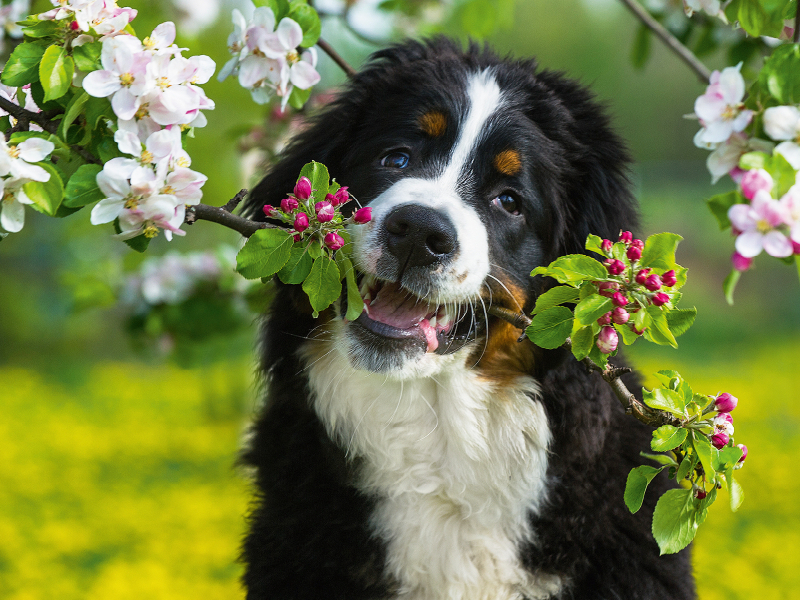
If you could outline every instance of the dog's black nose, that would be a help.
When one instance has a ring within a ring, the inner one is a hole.
[[[410,204],[395,209],[386,217],[385,224],[388,250],[406,267],[427,266],[436,262],[443,262],[452,256],[457,248],[457,236],[455,228],[449,218],[444,214],[431,208],[416,204]]]

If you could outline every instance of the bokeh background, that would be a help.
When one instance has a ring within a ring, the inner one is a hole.
[[[85,211],[59,221],[28,211],[25,229],[0,243],[0,599],[190,599],[243,598],[237,556],[251,494],[246,474],[234,466],[244,432],[258,405],[253,373],[254,317],[241,318],[202,343],[146,345],[131,337],[128,310],[113,301],[114,284],[143,257],[110,238],[110,227],[91,227]],[[762,256],[740,282],[733,307],[725,303],[721,287],[730,267],[731,237],[719,231],[703,199],[726,190],[724,182],[712,187],[704,163],[707,154],[691,144],[697,123],[683,118],[704,88],[685,67],[655,42],[645,68],[633,68],[630,57],[638,25],[616,0],[521,0],[505,2],[489,21],[471,14],[471,0],[452,11],[447,3],[424,14],[422,28],[459,37],[484,36],[498,51],[520,57],[537,56],[542,67],[561,70],[592,87],[607,107],[636,160],[631,175],[641,202],[642,236],[665,230],[683,235],[677,259],[691,270],[682,304],[699,308],[695,326],[680,339],[680,351],[637,344],[629,354],[646,375],[664,367],[679,370],[698,392],[728,391],[741,399],[735,413],[736,439],[747,444],[751,455],[738,475],[746,500],[737,514],[730,513],[724,493],[698,534],[693,553],[701,599],[787,599],[800,597],[800,485],[796,466],[800,460],[800,288],[797,270]],[[233,79],[204,86],[218,106],[188,148],[197,170],[209,175],[204,202],[220,205],[252,180],[265,153],[243,151],[263,143],[265,113]],[[178,41],[193,54],[208,54],[221,66],[226,61],[231,2],[201,1],[129,0],[140,12],[134,25],[141,36],[163,20],[195,19]],[[377,46],[364,39],[420,31],[420,20],[389,21],[374,10],[375,1],[361,0],[350,15],[358,36],[337,17],[324,18],[323,36],[356,66]],[[170,244],[158,238],[147,254],[207,249],[222,243],[237,246],[237,235],[201,222]],[[327,57],[320,57],[324,86],[333,88],[345,79]],[[711,67],[726,67],[724,54],[704,58]],[[336,12],[342,5],[330,0],[319,7]],[[212,24],[200,29],[200,16]]]

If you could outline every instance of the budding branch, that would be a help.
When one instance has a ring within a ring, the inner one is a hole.
[[[639,401],[627,388],[621,378],[625,374],[632,372],[632,369],[625,367],[619,368],[609,364],[604,368],[596,364],[592,359],[587,356],[580,361],[586,366],[589,371],[597,372],[610,386],[625,409],[626,413],[631,415],[641,422],[655,428],[665,425],[679,427],[683,425],[682,421],[670,413],[653,409]],[[488,309],[488,313],[509,323],[515,327],[524,330],[531,324],[532,320],[523,313],[518,313],[492,304]],[[568,337],[563,347],[571,351],[572,346],[571,341]],[[519,341],[523,341],[527,337],[524,332]]]

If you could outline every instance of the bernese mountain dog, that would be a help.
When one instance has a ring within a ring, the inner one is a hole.
[[[287,148],[282,159],[252,192],[248,205],[251,216],[292,190],[303,164],[321,161],[361,204],[372,206],[372,222],[353,228],[354,260],[367,310],[350,323],[340,302],[315,318],[300,287],[281,285],[263,325],[261,367],[266,380],[264,404],[243,456],[253,469],[257,491],[243,550],[248,600],[363,600],[682,599],[695,597],[688,550],[661,558],[650,527],[655,500],[671,485],[663,474],[650,485],[642,510],[631,516],[622,500],[627,473],[645,460],[638,454],[649,447],[650,430],[627,415],[607,385],[564,350],[546,351],[518,339],[522,331],[486,312],[490,304],[529,313],[548,281],[529,277],[532,269],[565,254],[582,252],[589,232],[611,239],[636,226],[636,209],[627,178],[628,154],[598,104],[584,87],[556,72],[539,70],[534,61],[502,58],[483,47],[438,39],[400,44],[376,53],[330,106]],[[627,381],[629,389],[640,389],[633,374]]]

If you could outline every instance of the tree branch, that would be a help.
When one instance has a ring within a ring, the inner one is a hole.
[[[629,367],[619,368],[609,363],[604,369],[587,356],[580,361],[591,371],[599,373],[602,378],[612,389],[624,408],[626,413],[631,415],[641,422],[655,428],[668,424],[678,428],[683,425],[682,421],[670,413],[650,408],[638,400],[627,388],[620,377],[633,371]],[[526,329],[532,321],[527,315],[509,310],[492,304],[488,309],[488,313],[503,320],[518,328]],[[571,351],[572,346],[571,341],[568,337],[563,347]],[[520,341],[526,338],[524,331]]]
[[[46,111],[37,113],[28,110],[5,98],[0,97],[0,107],[18,120],[18,125],[23,122],[24,128],[16,129],[28,131],[28,123],[35,123],[40,126],[49,133],[56,134],[58,129],[58,123],[52,120],[56,115],[61,114],[64,110]]]
[[[328,54],[333,61],[346,73],[349,78],[354,77],[357,73],[355,69],[346,62],[336,50],[327,42],[321,38],[317,40],[317,44],[322,50]]]
[[[255,221],[231,213],[247,195],[248,190],[242,189],[222,207],[216,207],[200,203],[192,206],[187,207],[184,222],[190,225],[200,220],[213,222],[235,230],[245,237],[249,237],[260,229],[271,228],[282,228],[281,226]]]
[[[794,25],[793,40],[794,43],[800,43],[800,2],[798,5],[796,12]]]
[[[703,83],[708,83],[712,72],[684,45],[670,32],[639,4],[634,0],[621,0],[636,17],[647,27],[671,50],[685,63],[693,70]]]

